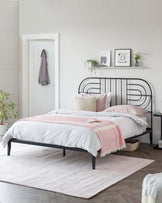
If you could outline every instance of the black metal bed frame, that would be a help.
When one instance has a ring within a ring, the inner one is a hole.
[[[153,142],[153,106],[152,91],[151,87],[149,83],[143,79],[137,78],[118,78],[96,77],[89,77],[82,80],[82,81],[79,86],[78,91],[79,94],[83,93],[90,94],[99,94],[111,92],[112,94],[111,106],[118,105],[122,105],[127,104],[139,106],[145,109],[149,112],[148,116],[149,122],[150,120],[150,125],[146,130],[145,132],[139,135],[134,136],[127,139],[125,140],[129,140],[143,135],[150,134],[150,144],[154,143]],[[48,147],[54,148],[63,149],[63,156],[67,155],[66,154],[66,150],[72,150],[74,151],[89,152],[85,150],[80,148],[67,147],[63,146],[44,143],[41,143],[23,140],[13,138],[8,141],[7,155],[10,156],[11,150],[11,144],[12,142],[17,143],[33,145]],[[92,155],[92,169],[96,169],[95,168],[96,157]]]

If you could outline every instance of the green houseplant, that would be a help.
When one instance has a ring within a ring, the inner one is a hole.
[[[4,135],[5,131],[6,133],[7,127],[7,121],[10,119],[15,118],[16,120],[17,116],[17,112],[15,110],[15,106],[14,101],[13,103],[10,99],[10,94],[1,90],[0,91],[0,135]]]
[[[141,57],[139,53],[135,53],[134,56],[135,62],[135,66],[138,67],[139,65],[139,64]]]
[[[90,68],[97,67],[99,65],[97,61],[92,59],[89,59],[85,62],[87,62],[89,68],[90,66]]]
[[[97,68],[102,67],[108,67],[105,65],[101,64],[97,61],[92,59],[88,59],[86,62],[86,64],[87,64],[89,68],[95,68],[93,69]]]

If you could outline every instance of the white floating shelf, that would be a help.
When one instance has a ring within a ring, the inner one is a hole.
[[[98,69],[96,70],[103,69],[108,69],[106,70],[111,69],[111,70],[114,69],[131,69],[129,70],[134,69],[132,70],[137,69],[149,69],[146,67],[138,67],[132,66],[130,67],[87,67],[90,69]]]

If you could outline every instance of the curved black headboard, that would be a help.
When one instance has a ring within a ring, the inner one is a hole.
[[[117,78],[97,77],[89,77],[82,80],[82,81],[79,86],[78,91],[79,95],[80,93],[95,94],[99,94],[111,92],[112,93],[112,97],[111,106],[116,105],[120,105],[129,104],[139,106],[145,109],[151,113],[151,127],[152,125],[152,114],[153,110],[152,91],[151,87],[149,83],[143,79],[137,78]]]

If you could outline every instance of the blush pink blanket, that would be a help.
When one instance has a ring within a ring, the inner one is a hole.
[[[79,117],[71,117],[59,115],[53,115],[43,114],[45,115],[36,116],[23,119],[19,120],[20,121],[32,121],[49,123],[62,124],[76,125],[77,126],[86,127],[92,129],[98,136],[100,140],[101,144],[101,156],[105,156],[105,155],[116,151],[121,149],[125,147],[125,142],[124,138],[121,133],[119,126],[114,123],[114,122],[106,120],[100,120],[95,118]]]

